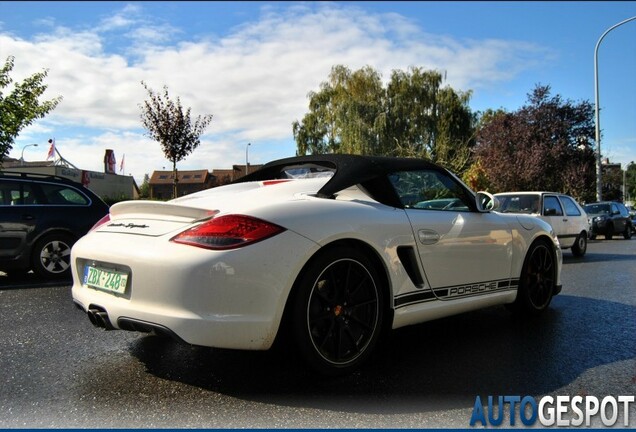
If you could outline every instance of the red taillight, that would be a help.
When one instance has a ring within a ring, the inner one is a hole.
[[[283,179],[279,180],[271,180],[263,181],[263,186],[268,186],[275,185],[281,183],[289,182],[291,180],[287,179]]]
[[[97,221],[89,231],[90,232],[96,229],[100,226],[110,221],[110,216],[111,215],[107,214],[105,216],[101,218],[98,222]]]
[[[218,250],[242,247],[243,246],[263,240],[284,231],[282,227],[253,217],[240,215],[228,215],[212,219],[197,226],[183,232],[172,238],[171,241],[178,243],[191,245],[208,249]]]

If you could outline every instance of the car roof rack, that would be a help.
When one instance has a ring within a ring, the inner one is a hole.
[[[54,180],[69,184],[77,185],[79,183],[68,178],[55,175],[48,174],[27,172],[7,171],[0,171],[0,177],[5,177],[25,179]]]

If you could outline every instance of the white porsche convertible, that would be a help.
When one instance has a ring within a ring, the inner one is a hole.
[[[324,374],[344,374],[359,366],[371,353],[383,331],[485,307],[507,304],[513,311],[536,314],[546,309],[561,287],[560,277],[562,256],[558,241],[548,224],[534,217],[496,213],[497,199],[485,192],[474,193],[448,170],[424,160],[343,155],[321,155],[289,158],[273,162],[231,184],[164,202],[130,201],[113,205],[108,215],[72,247],[73,300],[97,327],[168,335],[189,344],[232,349],[268,350],[278,336],[285,332],[309,366]]]

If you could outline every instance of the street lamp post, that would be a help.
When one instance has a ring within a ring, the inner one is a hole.
[[[246,154],[245,158],[246,162],[246,175],[249,174],[249,169],[248,154],[248,150],[251,143],[248,143],[246,146]]]
[[[20,163],[21,166],[25,165],[24,164],[24,150],[28,147],[32,146],[36,146],[37,148],[38,144],[36,143],[32,143],[34,144],[30,144],[23,146],[21,154]]]
[[[596,193],[597,201],[602,201],[602,164],[601,157],[600,134],[599,107],[599,94],[598,71],[598,50],[601,42],[610,31],[630,21],[636,20],[636,16],[634,16],[618,23],[606,30],[599,39],[595,47],[594,56],[594,68],[595,90],[595,132],[597,165],[596,169],[597,179],[597,189]]]

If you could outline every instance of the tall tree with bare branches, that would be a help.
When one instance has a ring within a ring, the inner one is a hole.
[[[147,131],[147,136],[154,140],[159,142],[166,158],[172,162],[173,168],[173,198],[178,197],[178,176],[176,164],[195,150],[200,145],[200,137],[213,119],[211,114],[197,116],[196,120],[192,123],[191,116],[191,108],[183,109],[179,96],[174,101],[170,97],[167,86],[163,86],[163,93],[158,93],[149,88],[142,80],[142,84],[148,93],[148,98],[141,106],[141,120],[144,127]]]

